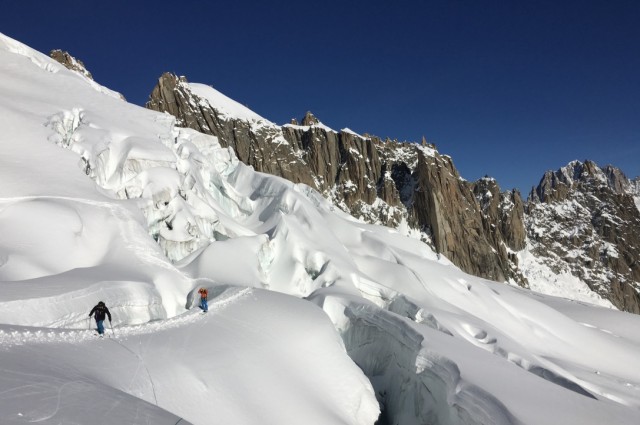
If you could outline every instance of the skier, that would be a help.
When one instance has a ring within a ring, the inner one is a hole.
[[[90,318],[95,313],[94,317],[97,324],[97,328],[98,332],[101,337],[104,335],[104,327],[103,323],[106,315],[108,316],[110,324],[112,320],[111,314],[103,301],[100,301],[97,305],[93,307],[93,308],[89,314]]]
[[[206,313],[208,310],[208,301],[207,303],[208,292],[206,288],[202,287],[198,291],[200,295],[200,308]]]

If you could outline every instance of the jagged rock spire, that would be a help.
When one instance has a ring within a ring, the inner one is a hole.
[[[302,119],[302,126],[309,126],[318,124],[321,122],[309,111],[308,110]]]
[[[83,62],[77,59],[72,56],[67,52],[59,49],[55,49],[50,52],[50,57],[57,61],[69,69],[77,72],[92,80],[93,80],[92,74],[87,70]]]
[[[145,105],[146,108],[162,112],[167,112],[174,116],[178,119],[178,123],[195,129],[199,131],[207,133],[206,129],[199,127],[194,124],[192,114],[189,110],[189,104],[188,100],[191,96],[191,92],[186,92],[185,88],[180,86],[180,82],[186,82],[185,77],[181,77],[169,72],[165,72],[159,77],[158,81],[151,94],[148,101]]]

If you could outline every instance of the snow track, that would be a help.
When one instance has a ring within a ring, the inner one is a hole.
[[[253,288],[233,288],[225,291],[209,305],[209,312],[205,314],[198,309],[193,309],[172,318],[154,321],[140,325],[128,326],[117,326],[112,329],[107,324],[104,341],[114,340],[118,341],[126,341],[127,337],[154,333],[169,329],[181,327],[205,319],[210,316],[215,315],[230,305],[251,294]],[[91,329],[82,330],[68,329],[39,328],[20,326],[0,325],[0,347],[8,347],[16,345],[56,343],[81,343],[99,340],[94,328],[95,322],[91,319],[90,323]]]

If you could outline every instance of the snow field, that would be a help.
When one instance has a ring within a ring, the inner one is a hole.
[[[636,423],[640,406],[640,371],[633,367],[640,353],[639,317],[560,300],[466,275],[426,246],[391,229],[364,224],[338,210],[310,188],[252,171],[212,137],[174,127],[175,119],[112,98],[50,60],[3,36],[0,40],[0,120],[2,149],[0,179],[0,423],[86,423],[93,407],[93,423],[190,423],[374,424],[382,407],[382,423],[453,425],[464,424]],[[114,315],[115,338],[92,339],[86,314],[100,299],[106,302]],[[210,289],[211,309],[206,315],[197,313],[197,289],[203,285]],[[223,109],[234,103],[216,96]],[[247,111],[225,110],[251,119]]]
[[[3,366],[30,360],[44,367],[40,381],[61,391],[70,385],[106,387],[128,394],[169,411],[193,423],[259,423],[265,416],[277,423],[292,423],[302,416],[307,423],[325,423],[362,424],[371,423],[378,417],[378,407],[366,378],[345,354],[342,342],[321,310],[309,303],[276,293],[244,288],[229,288],[212,301],[208,313],[189,312],[175,318],[136,326],[115,328],[115,337],[100,339],[84,330],[30,330],[3,326],[0,354]],[[19,379],[6,382],[0,397],[0,412],[16,412],[3,418],[18,421],[18,412],[34,419],[50,411],[52,421],[74,421],[74,394],[61,393],[60,404],[67,407],[57,412],[36,397],[15,400],[5,395],[21,393],[24,387]],[[101,423],[117,423],[112,416]],[[63,371],[62,377],[45,370]],[[109,404],[109,399],[94,403]],[[48,398],[48,390],[41,397]]]

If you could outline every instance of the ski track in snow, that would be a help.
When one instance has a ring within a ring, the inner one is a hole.
[[[202,320],[208,315],[215,315],[229,306],[252,293],[252,288],[242,288],[227,291],[213,302],[209,304],[209,312],[204,314],[197,307],[177,316],[168,319],[149,322],[144,324],[111,328],[105,323],[105,339],[126,340],[127,337],[153,333],[163,330],[179,327]],[[16,345],[54,343],[79,343],[89,341],[94,341],[98,338],[92,321],[91,320],[92,329],[79,330],[73,329],[58,329],[36,328],[38,330],[31,330],[25,327],[16,328],[10,325],[0,329],[0,347],[10,347]]]

